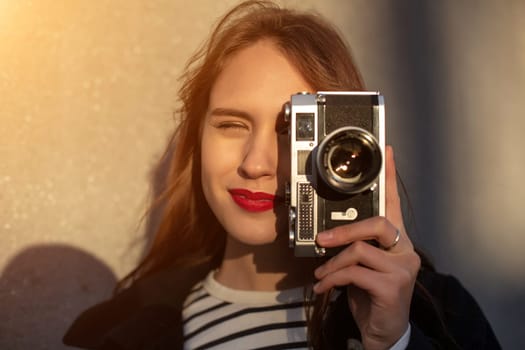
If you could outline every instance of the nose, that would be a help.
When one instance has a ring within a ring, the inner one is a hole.
[[[244,156],[239,168],[239,172],[243,177],[253,179],[264,177],[272,177],[276,175],[278,162],[278,144],[275,132],[273,130],[270,132],[259,132],[251,137],[246,144]]]

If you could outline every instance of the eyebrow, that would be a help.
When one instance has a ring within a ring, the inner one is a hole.
[[[247,112],[240,110],[232,108],[215,108],[210,112],[210,116],[233,116],[242,118],[247,119],[252,119],[251,115]]]

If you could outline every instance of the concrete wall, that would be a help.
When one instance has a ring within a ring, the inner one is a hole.
[[[151,167],[158,159],[174,126],[172,112],[176,106],[177,77],[191,52],[205,38],[213,21],[236,1],[193,0],[190,6],[181,0],[127,1],[92,0],[62,1],[0,0],[0,245],[2,249],[0,256],[0,349],[60,349],[60,337],[72,318],[86,307],[110,295],[114,282],[131,268],[141,253],[143,227],[138,223],[148,200]],[[395,146],[399,170],[405,182],[414,211],[413,239],[431,255],[440,271],[456,274],[478,299],[506,349],[523,349],[525,278],[525,222],[520,211],[525,198],[524,176],[525,120],[525,27],[520,18],[525,11],[525,1],[427,0],[372,1],[360,0],[307,1],[283,1],[286,5],[313,8],[331,18],[349,40],[369,88],[382,91],[387,101],[388,141]]]

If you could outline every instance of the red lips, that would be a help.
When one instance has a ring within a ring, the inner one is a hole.
[[[273,209],[276,196],[268,193],[260,192],[252,192],[246,189],[230,189],[229,192],[236,204],[246,211],[255,212],[260,212],[269,210]]]

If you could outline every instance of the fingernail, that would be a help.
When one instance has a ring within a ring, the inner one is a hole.
[[[317,268],[316,268],[314,272],[314,276],[317,278],[321,277],[322,275],[322,266],[321,266]]]
[[[317,238],[321,241],[325,242],[329,241],[333,239],[333,233],[329,231],[323,231],[325,232],[318,233]]]
[[[315,283],[313,287],[313,291],[318,294],[319,293],[320,283],[321,282],[316,282],[318,283]]]

